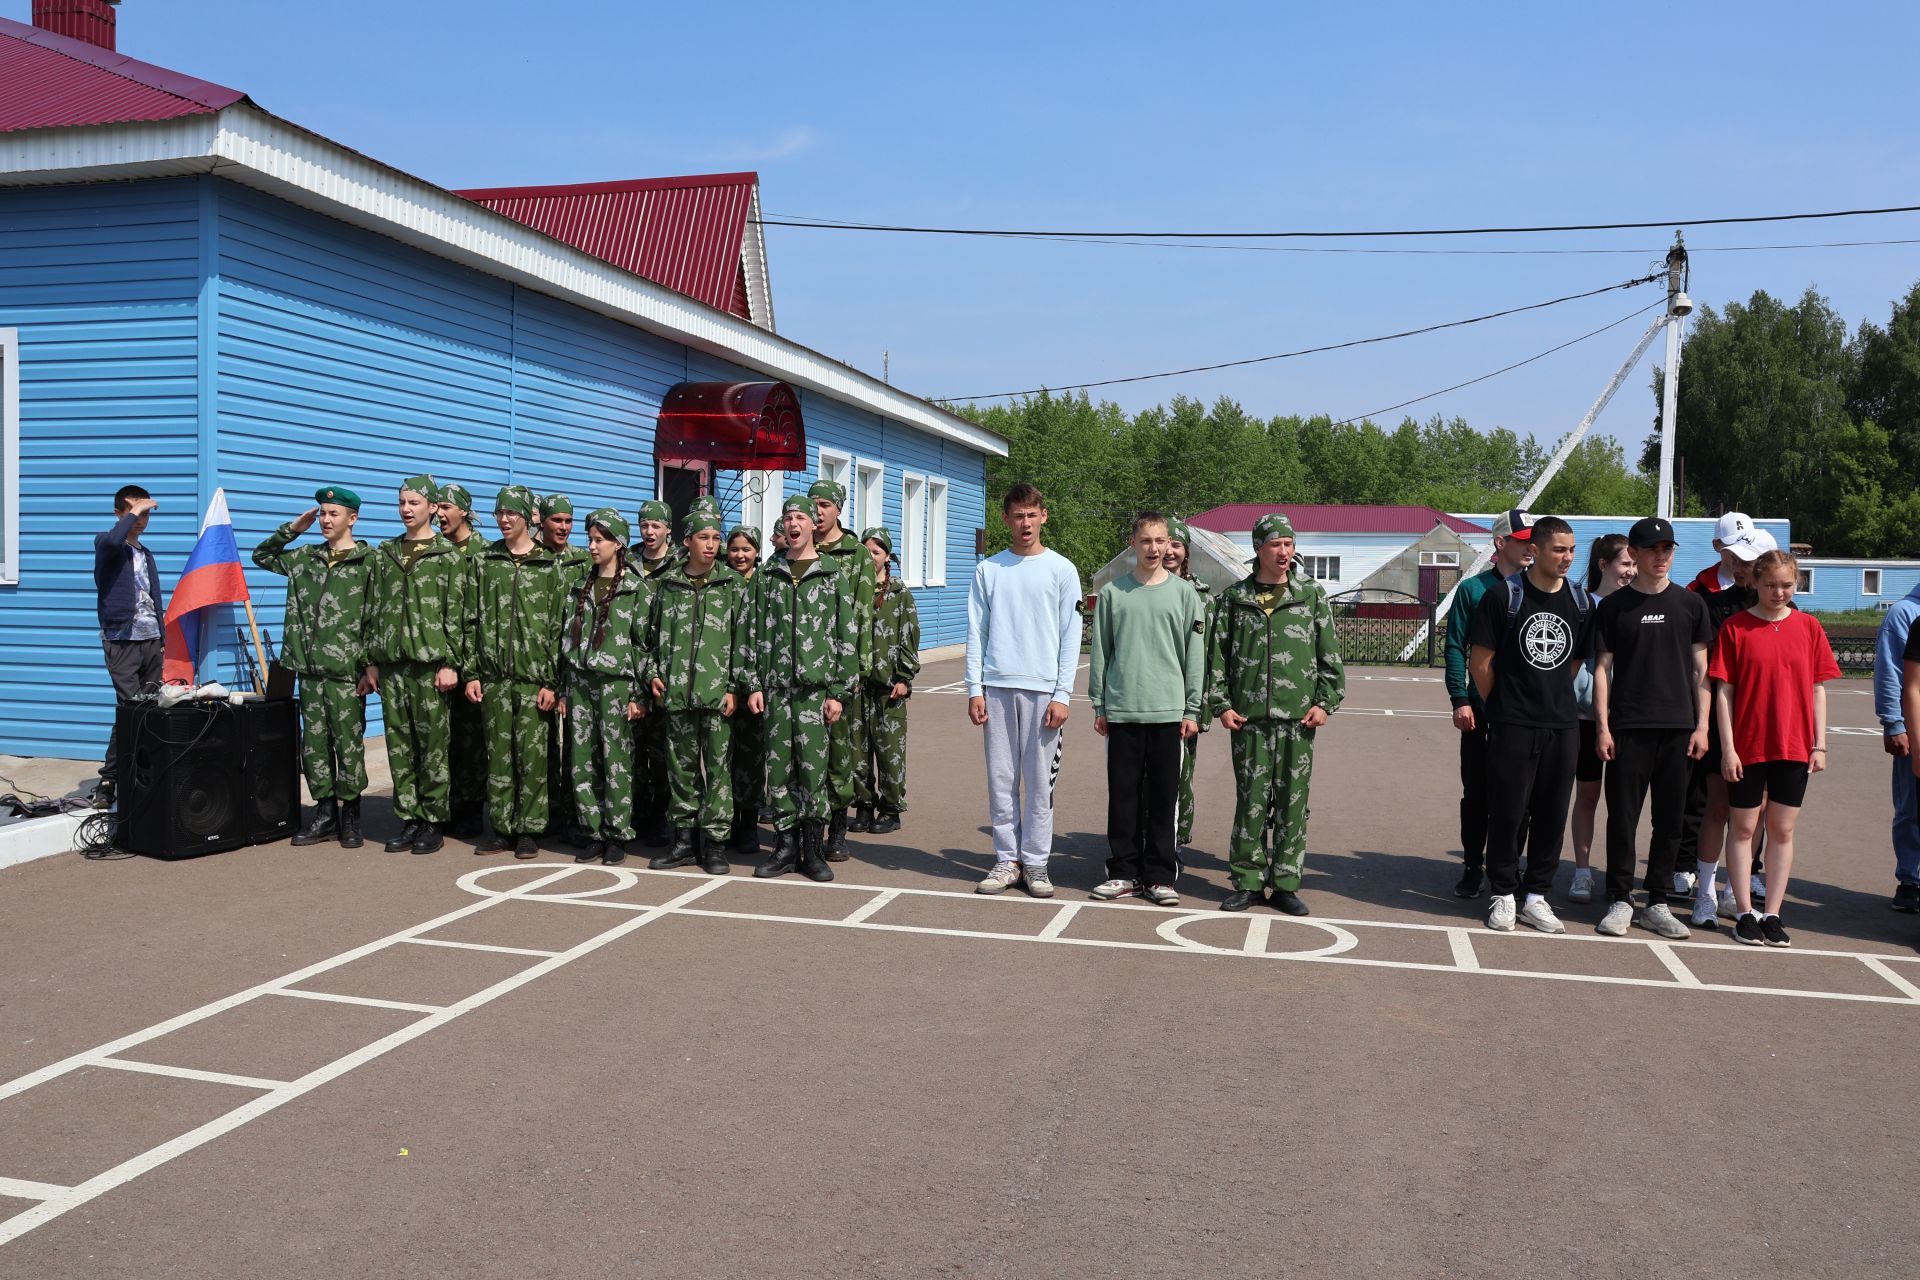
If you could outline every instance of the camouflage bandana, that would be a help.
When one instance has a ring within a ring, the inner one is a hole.
[[[718,531],[722,528],[722,521],[717,517],[703,513],[691,513],[685,521],[685,532],[687,536],[707,530]]]
[[[474,513],[474,501],[470,492],[465,486],[456,483],[443,486],[440,491],[440,501],[448,503],[470,516]]]
[[[832,480],[822,479],[815,482],[807,491],[807,498],[812,499],[824,499],[832,502],[837,507],[844,509],[846,494],[845,486]]]
[[[862,543],[878,543],[887,554],[889,559],[897,560],[890,532],[884,527],[874,527],[866,530],[861,536]]]
[[[672,516],[671,510],[665,502],[657,500],[652,500],[642,503],[638,510],[637,517],[639,522],[644,523],[651,521],[667,524],[671,524]]]
[[[624,544],[630,539],[630,527],[624,518],[613,508],[603,507],[592,512],[587,519],[589,529],[598,527],[608,539]]]
[[[1252,539],[1254,546],[1258,547],[1275,538],[1285,537],[1290,539],[1295,537],[1294,529],[1287,516],[1281,513],[1271,513],[1257,520],[1253,530]]]
[[[499,490],[496,500],[496,512],[516,512],[529,520],[537,519],[538,500],[531,490],[521,485],[509,485]]]
[[[810,498],[797,495],[786,497],[782,504],[781,511],[782,516],[792,512],[797,512],[811,518],[815,515]]]
[[[735,537],[746,537],[757,550],[763,545],[762,531],[758,527],[747,525],[737,525],[726,534],[729,545]]]
[[[413,491],[420,494],[431,502],[440,501],[440,489],[431,474],[422,474],[404,480],[399,487],[401,492]]]
[[[540,500],[540,513],[542,519],[552,515],[563,514],[571,515],[575,512],[573,505],[567,496],[555,493]]]

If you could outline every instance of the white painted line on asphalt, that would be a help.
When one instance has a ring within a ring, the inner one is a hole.
[[[871,899],[844,918],[843,923],[857,923],[867,920],[896,899],[899,895],[897,891],[886,890],[878,893]]]
[[[1262,914],[1249,917],[1247,935],[1242,947],[1243,953],[1250,955],[1264,955],[1271,928],[1272,919]]]
[[[90,1066],[262,1090],[270,1090],[284,1087],[290,1082],[106,1056],[91,1059]]]
[[[1080,903],[1067,903],[1059,906],[1057,913],[1040,932],[1037,936],[1044,941],[1059,938],[1084,905]]]
[[[70,1187],[19,1179],[0,1177],[0,1196],[22,1199],[45,1201],[70,1191]]]
[[[1705,985],[1681,960],[1667,941],[1646,943],[1648,948],[1680,985],[1699,989]]]
[[[418,937],[409,937],[397,940],[408,944],[545,958],[560,954],[554,951],[533,949],[480,943]]]
[[[1911,999],[1920,1001],[1920,988],[1909,982],[1877,957],[1862,956],[1861,961],[1868,968],[1902,991]]]
[[[1456,968],[1465,971],[1479,971],[1481,967],[1468,930],[1461,928],[1447,928],[1450,949]]]
[[[443,1012],[445,1006],[429,1005],[293,988],[279,988],[264,994],[307,1000],[355,1005],[427,1014]]]

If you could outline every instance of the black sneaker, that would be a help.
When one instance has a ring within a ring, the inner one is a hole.
[[[1920,913],[1920,885],[1912,885],[1903,883],[1898,885],[1890,905],[1893,910],[1909,914]]]
[[[1756,914],[1746,913],[1739,917],[1733,929],[1733,935],[1736,941],[1748,945],[1765,945],[1766,940],[1764,936],[1760,919]]]
[[[1477,898],[1483,890],[1485,883],[1484,869],[1481,864],[1467,863],[1463,869],[1462,875],[1454,888],[1455,896],[1464,899]]]
[[[1766,946],[1783,948],[1792,946],[1789,936],[1783,927],[1780,918],[1775,915],[1769,915],[1762,918],[1759,926]]]

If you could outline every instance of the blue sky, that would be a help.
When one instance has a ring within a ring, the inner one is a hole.
[[[1331,228],[1596,222],[1920,204],[1909,57],[1920,44],[1920,6],[1903,4],[1565,5],[881,5],[526,3],[405,4],[126,0],[120,16],[121,51],[244,90],[265,108],[422,177],[453,187],[600,180],[753,167],[768,213],[924,224],[1058,228]],[[1541,256],[1356,255],[1187,250],[768,229],[770,270],[783,333],[874,373],[891,350],[893,381],[923,395],[961,395],[1159,371],[1383,333],[1577,292],[1642,274],[1663,254],[1671,232],[1587,233],[1471,242],[1473,248],[1637,249],[1636,253]],[[1427,338],[1098,392],[1136,409],[1173,397],[1231,395],[1252,411],[1356,415],[1487,372],[1616,319],[1658,296],[1649,286]],[[1704,304],[1818,286],[1851,324],[1876,319],[1920,277],[1916,245],[1696,254],[1692,294]],[[1645,323],[1636,320],[1530,367],[1413,408],[1555,438],[1580,417]],[[1920,237],[1920,215],[1690,231],[1689,247]],[[1635,442],[1651,421],[1650,366],[1641,366],[1600,425]],[[25,20],[28,0],[0,0],[0,14]]]

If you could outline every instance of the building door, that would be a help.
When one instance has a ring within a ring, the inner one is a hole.
[[[1418,570],[1418,598],[1424,603],[1430,604],[1436,602],[1439,570],[1436,566],[1421,566]]]
[[[659,497],[672,509],[673,537],[677,540],[684,528],[684,521],[694,499],[708,491],[709,469],[703,464],[682,465],[662,459],[659,463]]]

